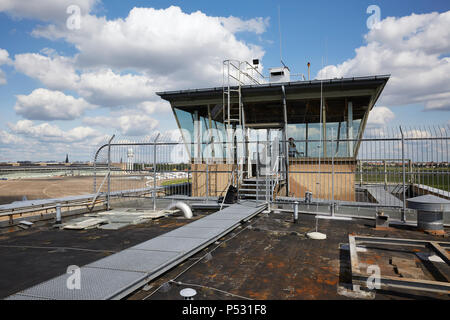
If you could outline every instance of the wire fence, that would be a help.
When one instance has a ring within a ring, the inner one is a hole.
[[[107,193],[126,191],[134,191],[141,196],[157,198],[180,195],[214,200],[218,197],[224,196],[231,184],[237,188],[239,197],[271,202],[282,200],[316,201],[343,204],[375,205],[405,209],[405,199],[429,193],[449,200],[450,182],[449,147],[450,139],[448,126],[416,128],[403,127],[393,128],[368,128],[362,138],[344,139],[331,129],[322,139],[311,136],[307,139],[291,139],[284,141],[277,137],[267,140],[234,139],[230,141],[215,141],[187,143],[180,137],[176,138],[154,134],[141,139],[116,137],[99,147],[94,156],[94,167],[102,167],[103,171],[97,170],[94,176],[93,193]]]

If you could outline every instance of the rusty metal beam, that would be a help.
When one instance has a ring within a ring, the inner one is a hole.
[[[450,243],[446,242],[440,242],[421,240],[401,239],[389,238],[369,237],[349,235],[349,243],[352,280],[353,284],[366,285],[368,280],[373,275],[365,275],[361,273],[359,266],[356,248],[358,243],[384,244],[404,246],[429,247],[434,251],[449,265],[449,255],[444,247],[443,249],[441,245],[448,247]],[[439,281],[421,280],[409,278],[403,278],[387,276],[383,276],[378,279],[382,287],[389,288],[395,288],[415,290],[444,293],[450,294],[450,283]]]

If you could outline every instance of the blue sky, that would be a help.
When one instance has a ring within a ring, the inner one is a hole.
[[[56,160],[75,150],[73,158],[81,160],[89,157],[90,147],[113,133],[129,136],[145,135],[155,130],[165,132],[177,128],[172,113],[153,93],[160,90],[213,86],[221,82],[221,60],[231,58],[246,60],[260,56],[265,69],[280,65],[278,11],[280,6],[283,61],[296,73],[307,73],[306,64],[310,60],[312,77],[352,76],[390,73],[394,76],[379,102],[371,122],[371,126],[426,125],[448,124],[450,107],[450,3],[446,1],[323,1],[226,1],[197,1],[45,0],[14,3],[0,0],[0,109],[0,161],[23,160]],[[81,30],[68,30],[66,9],[71,3],[81,7]],[[381,16],[380,30],[370,31],[365,23],[370,15],[366,11],[369,5],[379,5]]]

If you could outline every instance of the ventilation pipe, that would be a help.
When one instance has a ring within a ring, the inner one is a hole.
[[[294,204],[294,223],[298,223],[298,210],[299,202],[295,201]]]
[[[311,66],[310,62],[307,63],[308,69],[308,81],[310,81],[310,66]]]
[[[58,203],[56,205],[56,221],[55,223],[56,225],[60,225],[62,223],[61,210],[61,205],[62,204]]]
[[[185,218],[190,219],[193,217],[193,214],[191,209],[186,203],[182,202],[178,202],[176,203],[171,205],[168,209],[169,210],[178,209],[182,211],[184,215]]]

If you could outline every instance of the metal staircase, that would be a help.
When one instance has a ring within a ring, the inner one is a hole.
[[[267,200],[272,201],[273,195],[273,180],[265,177],[260,177],[258,178],[250,178],[244,179],[239,189],[239,194],[240,198],[244,199],[259,200]]]

